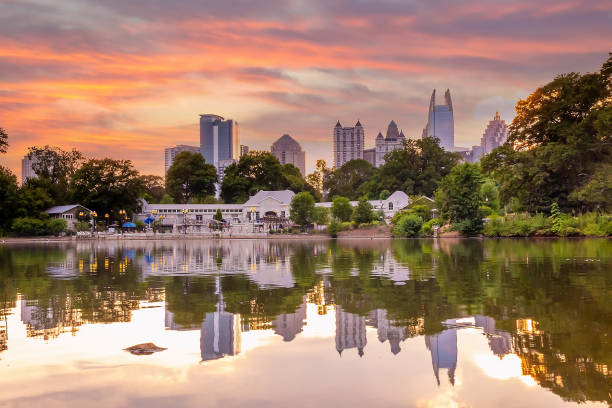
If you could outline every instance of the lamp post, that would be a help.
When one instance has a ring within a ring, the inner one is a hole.
[[[105,216],[106,228],[108,231],[108,227],[109,223],[108,225],[110,215],[107,213],[105,213],[104,218]]]
[[[251,214],[252,228],[252,232],[255,232],[255,215],[256,209],[253,207],[252,206],[249,210],[250,214]]]
[[[182,210],[183,216],[184,225],[183,223],[184,234],[186,235],[186,216],[189,210],[187,209],[184,209]]]
[[[92,223],[92,238],[94,235],[95,230],[96,226],[96,222],[97,214],[95,211],[91,211],[90,214],[93,220]]]

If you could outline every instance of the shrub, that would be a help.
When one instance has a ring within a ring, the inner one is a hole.
[[[437,218],[433,218],[423,224],[420,231],[421,235],[426,236],[433,236],[434,226],[439,226],[443,225],[443,223],[441,219]]]
[[[76,231],[89,231],[91,228],[91,226],[89,222],[85,221],[78,221],[80,222],[76,222],[74,225]]]
[[[423,219],[416,215],[412,214],[408,214],[399,219],[399,220],[392,230],[393,236],[400,237],[415,237],[419,236],[420,231],[423,224]]]
[[[364,195],[359,200],[358,204],[354,209],[352,217],[355,222],[359,224],[366,224],[370,223],[373,219],[372,206]]]
[[[11,229],[16,235],[25,236],[34,236],[57,235],[66,229],[67,222],[63,219],[53,219],[43,220],[31,218],[18,218],[13,221]]]
[[[485,205],[483,205],[479,207],[479,211],[483,217],[488,217],[494,214],[494,210],[492,208]]]
[[[327,231],[330,236],[335,238],[340,230],[341,226],[339,222],[335,220],[333,220],[327,227]]]

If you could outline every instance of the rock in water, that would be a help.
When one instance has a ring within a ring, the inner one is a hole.
[[[166,348],[159,347],[152,343],[142,343],[123,349],[135,355],[149,355],[158,352],[166,350]]]

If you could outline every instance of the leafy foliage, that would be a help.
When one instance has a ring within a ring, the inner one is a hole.
[[[65,230],[67,225],[66,220],[54,218],[50,219],[22,218],[16,218],[12,224],[12,230],[16,235],[27,236],[40,236],[51,235],[55,236]]]
[[[484,202],[481,191],[482,184],[484,183],[484,178],[478,165],[468,163],[464,163],[453,168],[449,174],[441,181],[439,189],[436,192],[436,204],[440,212],[440,215],[454,225],[456,229],[466,235],[474,235],[480,233],[483,227],[482,216],[479,211],[479,208]]]
[[[398,221],[392,230],[393,236],[398,237],[419,237],[421,229],[423,225],[423,219],[417,215],[413,214],[404,214]]]
[[[7,231],[10,227],[12,220],[16,215],[15,213],[20,206],[19,199],[19,194],[16,176],[7,168],[0,166],[0,232]]]
[[[2,128],[0,126],[0,153],[6,153],[9,145],[8,142],[8,135],[6,131]]]
[[[173,197],[175,203],[188,203],[191,199],[203,197],[215,194],[215,184],[218,180],[215,166],[211,164],[206,163],[204,158],[201,154],[187,151],[183,151],[176,155],[172,164],[168,170],[166,177],[166,190],[169,195]]]
[[[510,135],[507,143],[486,156],[481,161],[484,170],[498,181],[501,203],[507,204],[516,196],[522,208],[532,213],[548,211],[552,202],[557,202],[562,210],[566,210],[579,203],[584,209],[593,209],[607,200],[604,192],[596,201],[590,201],[578,192],[592,181],[594,190],[605,191],[611,175],[600,171],[612,163],[612,113],[611,56],[599,72],[584,74],[572,73],[559,76],[548,84],[536,90],[525,100],[519,101],[516,107],[517,114],[510,126]]]
[[[290,217],[292,221],[301,226],[304,227],[309,224],[313,221],[313,214],[315,201],[311,194],[307,192],[300,192],[294,196],[291,202],[290,207]]]
[[[366,196],[364,196],[359,199],[358,204],[353,211],[352,217],[354,222],[361,224],[367,224],[373,222],[373,215],[372,206],[369,202]]]
[[[333,200],[331,208],[331,212],[334,218],[342,222],[349,221],[353,213],[353,209],[348,198],[339,196],[336,196]]]
[[[328,208],[324,207],[315,207],[313,211],[313,222],[317,224],[318,225],[326,225],[329,221],[330,210]]]
[[[369,162],[359,159],[348,161],[342,166],[331,173],[324,181],[324,188],[327,192],[327,197],[332,197],[341,196],[356,200],[361,195],[358,191],[361,185],[371,178],[375,171],[374,167]]]

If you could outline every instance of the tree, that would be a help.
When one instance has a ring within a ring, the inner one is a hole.
[[[241,157],[239,161],[226,168],[221,187],[221,197],[227,203],[243,203],[251,196],[261,190],[271,191],[289,189],[297,193],[307,191],[317,198],[321,195],[303,179],[299,169],[290,164],[281,165],[277,158],[267,152],[261,152],[253,151]]]
[[[382,190],[378,196],[378,199],[381,200],[386,200],[391,194],[389,190],[385,189],[383,190]]]
[[[350,203],[348,198],[340,196],[335,196],[332,202],[331,212],[334,217],[342,222],[350,221],[353,211],[353,209]]]
[[[311,194],[307,192],[300,192],[294,196],[291,202],[290,207],[290,217],[292,221],[299,225],[303,228],[309,224],[313,221],[313,214],[315,201]]]
[[[518,102],[516,108],[517,113],[510,127],[508,142],[483,158],[481,162],[483,169],[498,182],[501,202],[506,205],[515,198],[523,208],[531,212],[547,212],[552,202],[557,202],[561,209],[568,209],[577,204],[582,206],[586,203],[571,199],[572,194],[587,184],[601,165],[612,163],[612,62],[612,55],[599,72],[584,74],[572,73],[558,76],[551,82],[536,90],[526,99]]]
[[[411,238],[419,236],[423,223],[423,219],[419,216],[415,214],[403,214],[399,219],[395,226],[393,228],[392,232],[394,237],[409,237]]]
[[[585,185],[570,194],[569,199],[572,202],[577,203],[587,209],[597,209],[608,212],[612,211],[612,164],[604,164],[598,167]]]
[[[313,211],[313,222],[317,224],[318,225],[326,225],[329,221],[329,214],[330,212],[328,208],[324,207],[315,207]]]
[[[360,195],[357,191],[361,185],[371,178],[375,171],[374,167],[369,162],[359,159],[349,161],[329,175],[329,176],[324,182],[324,188],[327,192],[328,197],[343,196],[353,199],[357,199]]]
[[[223,217],[222,213],[220,209],[217,209],[217,210],[213,218],[217,221],[221,221],[223,218]]]
[[[495,181],[491,180],[487,180],[482,184],[481,191],[486,206],[490,208],[495,212],[499,211],[500,206],[499,197],[499,192],[496,185]]]
[[[163,195],[160,201],[161,204],[174,204],[174,199],[167,193]]]
[[[143,188],[143,196],[148,202],[153,203],[159,203],[165,194],[165,189],[164,180],[162,177],[154,175],[141,175],[140,177]]]
[[[468,236],[477,234],[481,232],[483,225],[482,216],[480,213],[479,208],[484,202],[481,191],[481,187],[484,182],[484,178],[477,164],[464,163],[454,167],[448,175],[440,182],[440,186],[436,192],[436,205],[440,211],[440,215],[451,223],[453,227]]]
[[[313,189],[317,191],[322,195],[324,190],[324,181],[328,178],[332,171],[331,169],[327,167],[325,160],[320,159],[316,161],[316,168],[314,172],[310,174],[306,177],[306,181]]]
[[[12,219],[16,217],[16,212],[19,207],[19,201],[17,179],[15,175],[8,169],[0,165],[0,232],[8,230],[12,223]]]
[[[100,214],[110,214],[114,219],[118,219],[119,210],[130,212],[136,211],[138,207],[137,199],[141,196],[141,191],[143,190],[142,181],[139,174],[133,167],[130,160],[116,160],[105,158],[107,159],[92,159],[86,162],[73,175],[72,182],[74,189],[74,197],[76,201]]]
[[[460,156],[456,153],[447,152],[439,144],[439,139],[430,137],[417,140],[407,139],[403,148],[394,150],[385,155],[385,163],[375,171],[371,178],[360,186],[358,194],[367,195],[372,199],[378,199],[384,191],[403,191],[408,194],[417,194],[431,197],[441,179],[449,173],[452,167],[458,163]]]
[[[23,217],[44,218],[48,215],[44,212],[55,204],[52,199],[48,194],[46,189],[40,187],[36,181],[37,180],[29,179],[19,190],[19,199],[20,205],[17,211],[18,216]]]
[[[363,224],[371,223],[373,219],[372,206],[369,202],[366,196],[362,196],[359,200],[357,205],[354,210],[352,215],[353,219],[356,223]]]
[[[183,151],[176,155],[172,164],[168,170],[166,177],[166,190],[174,199],[175,203],[187,203],[194,198],[200,198],[215,194],[215,184],[218,180],[215,166],[211,164],[207,164],[204,158],[201,154],[187,151]]]
[[[0,153],[6,153],[9,145],[8,142],[8,135],[6,131],[2,128],[0,126]]]
[[[33,146],[28,149],[27,157],[32,161],[32,168],[37,177],[31,180],[31,187],[37,187],[46,191],[56,205],[66,204],[70,204],[72,200],[72,187],[70,183],[73,176],[82,164],[84,160],[83,154],[75,149],[68,151],[52,146],[46,145],[42,147]]]

